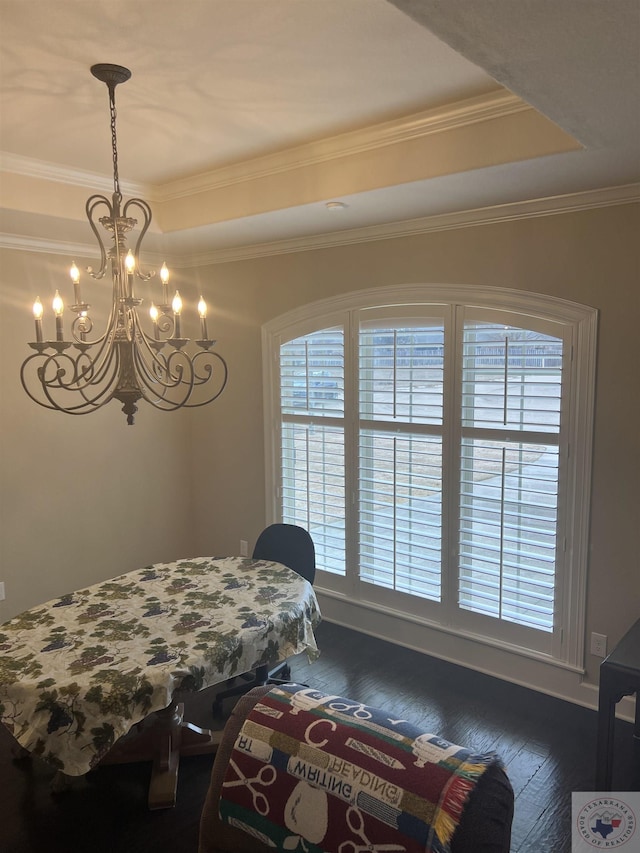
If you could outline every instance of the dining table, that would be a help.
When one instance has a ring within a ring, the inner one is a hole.
[[[322,618],[312,585],[283,564],[243,557],[213,557],[205,556],[149,565],[76,590],[22,612],[0,626],[0,721],[11,732],[22,755],[35,756],[56,769],[53,790],[61,790],[73,776],[82,776],[102,763],[153,760],[148,807],[165,808],[175,805],[179,756],[215,752],[221,733],[198,727],[184,719],[184,693],[196,692],[305,651],[311,661],[319,655],[314,630]]]

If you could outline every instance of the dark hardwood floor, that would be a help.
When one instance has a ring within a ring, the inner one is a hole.
[[[593,791],[596,713],[325,622],[316,631],[322,657],[310,666],[303,655],[292,663],[293,678],[317,688],[388,709],[456,743],[482,750],[496,750],[504,759],[516,796],[511,853],[570,853],[571,791]],[[208,783],[212,756],[182,758],[176,808],[149,813],[145,804],[150,765],[117,765],[101,768],[74,782],[71,792],[53,796],[49,787],[52,771],[36,760],[12,761],[10,734],[0,725],[0,852],[14,853],[197,853],[199,818]],[[637,768],[632,759],[632,725],[617,720],[614,790],[637,790]],[[195,695],[188,703],[189,719],[200,725],[210,725],[211,690]]]

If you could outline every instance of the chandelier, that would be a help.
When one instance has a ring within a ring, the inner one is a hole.
[[[149,205],[142,198],[131,198],[123,205],[119,182],[116,128],[115,86],[129,79],[132,72],[118,65],[100,64],[91,67],[91,74],[108,86],[110,107],[114,191],[110,201],[105,195],[92,195],[86,202],[86,214],[99,246],[101,256],[100,269],[86,268],[92,279],[103,279],[109,269],[112,281],[112,303],[104,332],[94,335],[94,323],[89,304],[83,300],[79,271],[74,261],[70,271],[75,302],[68,309],[75,314],[66,338],[63,319],[64,303],[57,290],[52,305],[55,321],[55,340],[43,340],[43,321],[44,307],[39,298],[34,302],[35,341],[28,343],[35,352],[26,358],[21,367],[21,383],[31,399],[47,408],[75,415],[91,413],[114,399],[121,402],[128,424],[133,425],[138,402],[141,398],[160,410],[170,411],[185,407],[203,406],[216,399],[224,390],[228,374],[226,362],[213,348],[216,342],[208,337],[207,306],[201,296],[198,306],[201,338],[192,342],[181,334],[182,301],[179,292],[169,301],[169,272],[165,262],[160,271],[160,287],[150,303],[148,319],[143,323],[140,310],[144,300],[135,294],[135,281],[148,282],[156,276],[155,271],[144,271],[140,261],[140,247],[153,217]],[[132,213],[141,216],[142,224],[133,251],[127,247],[127,234],[138,225]],[[107,249],[96,222],[98,221],[111,238],[112,245]]]

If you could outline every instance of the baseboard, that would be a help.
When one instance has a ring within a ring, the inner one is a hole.
[[[432,627],[400,619],[395,615],[323,594],[321,590],[316,589],[323,620],[450,662],[596,711],[598,706],[598,686],[585,681],[580,673],[550,665],[540,660],[524,658],[505,649],[488,646]],[[635,720],[635,698],[627,696],[617,704],[616,717],[629,722]]]

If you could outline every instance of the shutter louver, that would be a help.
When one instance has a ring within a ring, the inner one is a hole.
[[[341,328],[332,328],[313,333],[282,344],[280,354],[280,375],[282,426],[282,520],[286,523],[301,525],[308,530],[314,541],[317,565],[325,571],[345,575],[344,400],[344,336]]]
[[[465,609],[546,631],[553,630],[556,565],[560,403],[562,367],[562,341],[530,330],[483,323],[465,324],[463,346],[461,476],[459,554],[459,605]]]
[[[360,576],[362,580],[387,588],[440,601],[441,584],[442,468],[441,439],[427,436],[398,435],[364,429],[361,433],[360,470]]]
[[[284,414],[303,415],[307,414],[315,417],[344,417],[344,347],[342,330],[333,328],[320,331],[288,342],[281,347],[280,372],[281,409]]]
[[[368,324],[361,327],[359,345],[360,436],[359,441],[360,579],[378,586],[437,601],[441,598],[442,484],[442,443],[444,332],[442,319],[408,327],[402,323],[380,326]]]

